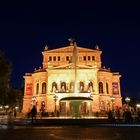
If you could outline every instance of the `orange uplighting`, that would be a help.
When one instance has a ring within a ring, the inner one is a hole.
[[[53,112],[58,110],[65,114],[72,112],[72,107],[70,102],[61,102],[62,98],[75,96],[78,97],[84,97],[91,98],[92,102],[83,101],[79,107],[81,111],[87,113],[87,111],[94,112],[107,111],[112,102],[112,108],[118,107],[122,107],[121,95],[120,80],[121,75],[117,72],[111,72],[111,70],[107,68],[102,66],[101,56],[102,52],[99,48],[91,49],[81,47],[77,46],[75,40],[71,40],[70,45],[63,47],[58,48],[51,50],[45,48],[42,53],[43,57],[42,67],[36,70],[32,73],[26,73],[24,77],[25,81],[24,95],[23,102],[23,112],[28,112],[32,106],[33,102],[37,102],[37,112],[41,109],[42,102],[44,102],[44,108],[49,112]],[[54,101],[54,95],[58,97],[55,103]]]

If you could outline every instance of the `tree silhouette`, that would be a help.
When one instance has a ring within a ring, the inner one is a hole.
[[[4,53],[0,50],[0,104],[5,105],[7,102],[9,89],[9,85],[10,77],[12,70],[12,63],[4,57]]]

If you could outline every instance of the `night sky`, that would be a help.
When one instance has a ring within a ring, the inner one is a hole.
[[[90,1],[78,0],[72,1],[65,0],[65,2],[58,0],[54,1],[52,0],[48,0],[44,1],[40,0],[37,1],[33,0],[22,1],[22,0],[13,1],[1,0],[0,3],[0,49],[4,51],[6,57],[12,61],[13,65],[13,70],[11,78],[11,84],[16,87],[20,87],[23,86],[23,77],[24,73],[28,72],[32,72],[36,68],[41,67],[42,59],[42,55],[41,53],[47,43],[49,49],[63,47],[69,44],[68,38],[72,37],[76,39],[77,45],[82,47],[93,48],[97,43],[102,51],[102,64],[110,68],[115,72],[119,71],[122,76],[121,81],[122,96],[140,97],[140,53],[140,2],[133,0],[132,1],[126,0],[114,0],[110,1],[104,0],[94,0]]]

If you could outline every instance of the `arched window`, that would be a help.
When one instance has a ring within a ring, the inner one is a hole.
[[[54,82],[52,84],[52,90],[50,91],[55,92],[57,89],[57,84],[58,83]]]
[[[79,86],[80,92],[84,92],[84,83],[80,81],[80,86],[79,84],[80,88]]]
[[[99,82],[99,93],[103,93],[103,83],[101,82]]]
[[[70,82],[70,92],[74,92],[74,82]]]
[[[36,86],[36,95],[40,94],[39,93],[39,83],[37,83]]]
[[[93,82],[90,81],[88,85],[88,89],[91,93],[93,90]]]
[[[106,90],[107,94],[109,94],[109,90],[108,83],[106,83]]]
[[[46,94],[46,83],[44,81],[42,84],[42,94]]]
[[[63,82],[61,84],[61,92],[66,92],[66,84],[67,83]]]

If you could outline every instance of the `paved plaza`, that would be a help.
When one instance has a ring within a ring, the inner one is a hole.
[[[140,137],[140,123],[136,123],[136,122],[129,124],[131,123],[108,123],[107,120],[103,119],[74,119],[51,118],[45,119],[37,119],[37,121],[33,124],[31,124],[31,119],[28,119],[18,118],[11,121],[8,121],[7,116],[5,116],[0,118],[0,140],[138,140]]]
[[[94,126],[79,126],[81,125],[75,126],[43,126],[45,127],[37,126],[9,126],[9,127],[2,125],[4,126],[0,126],[0,140],[138,140],[140,137],[140,128],[138,127],[133,127],[127,126],[129,127],[113,126],[102,126],[98,127]]]

